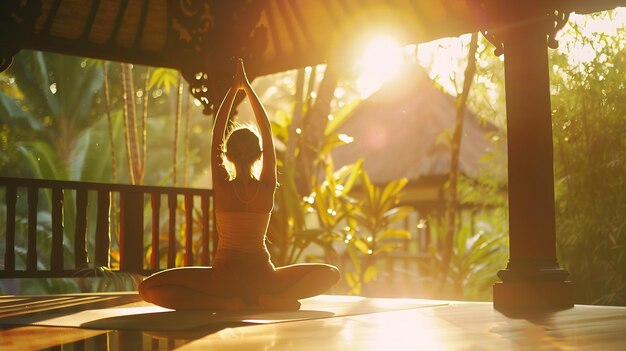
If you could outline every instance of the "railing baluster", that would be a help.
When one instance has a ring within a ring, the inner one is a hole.
[[[160,217],[161,193],[152,193],[151,196],[152,220],[152,239],[151,246],[152,250],[151,257],[151,270],[155,271],[159,270],[160,266],[159,238],[160,230]]]
[[[4,264],[6,271],[11,272],[15,271],[15,228],[17,193],[16,186],[8,185],[5,194],[5,201],[7,209],[6,228],[6,244]]]
[[[63,206],[64,198],[63,189],[59,187],[52,187],[52,241],[51,264],[51,271],[56,274],[58,274],[62,272],[64,268],[63,247]]]
[[[212,210],[212,223],[211,227],[212,245],[211,259],[213,259],[217,250],[218,245],[219,241],[219,236],[216,226],[217,228],[216,214],[215,197],[213,197],[211,202],[212,206],[211,208]]]
[[[34,186],[29,186],[27,191],[28,205],[28,229],[27,260],[27,271],[37,271],[37,215],[38,193],[38,188]]]
[[[207,194],[203,193],[201,195],[201,214],[202,236],[202,247],[201,264],[206,266],[210,264],[209,255],[209,198]]]
[[[83,269],[88,266],[87,251],[87,215],[88,195],[87,191],[83,189],[76,190],[76,218],[74,238],[74,261],[76,269]]]
[[[142,192],[128,191],[125,191],[120,193],[120,270],[127,272],[134,272],[138,273],[143,271],[143,227],[144,219],[143,221],[144,198]]]
[[[172,268],[175,267],[176,253],[176,242],[175,238],[176,224],[177,195],[172,193],[171,192],[168,196],[169,223],[168,242],[168,268]]]
[[[111,196],[110,192],[106,190],[98,190],[97,205],[96,233],[95,246],[95,263],[96,267],[110,267],[110,244],[109,221],[109,215],[111,204],[110,198]]]
[[[185,263],[184,261],[185,266],[189,266],[193,265],[193,194],[185,194],[184,198],[185,204]]]

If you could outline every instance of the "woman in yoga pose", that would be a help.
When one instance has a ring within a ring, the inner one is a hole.
[[[274,203],[274,196],[277,185],[276,157],[269,119],[258,97],[248,81],[242,59],[236,62],[234,80],[218,111],[213,131],[211,157],[211,162],[219,243],[212,267],[185,267],[169,269],[150,276],[139,285],[139,293],[144,300],[166,308],[185,309],[239,310],[249,308],[258,308],[268,310],[294,310],[300,308],[300,299],[314,296],[325,292],[339,280],[339,271],[333,266],[322,264],[299,264],[277,268],[271,263],[269,253],[265,245],[266,233]],[[250,101],[262,140],[248,127],[236,127],[225,139],[225,133],[234,100],[239,90],[243,90]],[[260,158],[262,162],[262,169],[258,178],[253,173],[253,166]],[[225,168],[226,158],[234,167],[234,172],[230,172]]]

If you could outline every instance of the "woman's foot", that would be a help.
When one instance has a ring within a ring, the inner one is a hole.
[[[274,310],[291,311],[295,311],[300,309],[301,305],[299,301],[294,299],[288,299],[277,297],[270,295],[260,295],[258,298],[259,307],[263,310]]]

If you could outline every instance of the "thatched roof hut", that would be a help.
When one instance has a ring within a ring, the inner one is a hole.
[[[444,136],[446,130],[451,136],[454,127],[456,112],[456,99],[438,88],[421,67],[416,65],[409,67],[396,79],[383,87],[360,104],[339,131],[355,138],[350,144],[337,148],[333,153],[335,165],[340,166],[354,162],[360,158],[364,158],[364,168],[374,183],[381,184],[400,178],[409,178],[409,183],[404,200],[419,209],[431,212],[443,205],[443,185],[447,179],[450,168],[450,147]],[[466,110],[461,147],[459,168],[460,172],[471,177],[477,176],[481,167],[480,158],[493,147],[488,138],[490,133],[499,130],[495,125],[481,120],[472,111]]]

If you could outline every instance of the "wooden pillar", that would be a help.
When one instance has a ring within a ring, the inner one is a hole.
[[[519,308],[524,309],[532,308],[549,309],[567,308],[573,306],[573,290],[570,282],[565,282],[568,272],[560,268],[556,256],[553,154],[547,38],[550,22],[540,17],[532,20],[520,21],[509,29],[502,38],[504,50],[508,145],[509,232],[510,244],[510,258],[506,269],[497,273],[502,282],[494,285],[494,306],[499,309]]]

